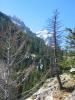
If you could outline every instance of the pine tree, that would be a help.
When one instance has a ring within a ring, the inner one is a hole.
[[[68,32],[69,33],[67,37],[66,38],[66,42],[67,46],[66,44],[68,55],[70,66],[71,67],[75,67],[74,64],[75,66],[75,27],[74,29],[68,28],[66,28],[66,32]]]

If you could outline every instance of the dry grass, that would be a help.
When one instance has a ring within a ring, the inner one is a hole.
[[[68,97],[70,95],[75,88],[75,77],[71,77],[71,75],[69,75],[65,77],[65,76],[64,74],[65,80],[66,80],[68,81],[64,82],[63,86],[63,90],[59,91],[61,90],[54,91],[53,96],[54,99],[52,100],[65,100],[67,96]]]

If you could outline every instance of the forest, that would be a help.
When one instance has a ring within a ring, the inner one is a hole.
[[[13,19],[12,17],[0,12],[0,100],[27,100],[25,99],[33,95],[36,91],[40,89],[41,86],[43,86],[47,79],[55,78],[56,77],[58,85],[58,92],[59,90],[63,93],[67,93],[65,92],[71,93],[74,91],[75,87],[75,28],[66,27],[65,29],[61,30],[59,19],[59,14],[57,10],[54,11],[52,18],[50,18],[48,22],[47,29],[49,33],[47,34],[51,34],[51,37],[49,38],[50,44],[47,45],[44,40],[39,37],[35,36],[37,35],[31,31],[24,23],[24,22],[19,19]],[[63,78],[65,72],[67,76],[71,75],[69,76],[73,79],[72,82],[69,78],[70,82],[69,81],[70,86],[65,84],[69,82],[67,81],[66,82],[66,78]],[[12,20],[14,20],[19,23],[21,24],[19,26],[18,24],[13,22]],[[46,100],[37,98],[39,99],[32,98],[32,100]],[[57,100],[67,100],[65,99],[54,99]],[[65,33],[68,35],[64,36],[64,34]],[[62,44],[62,41],[64,45],[60,45]]]

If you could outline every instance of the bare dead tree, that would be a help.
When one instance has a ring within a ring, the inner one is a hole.
[[[14,33],[11,32],[11,28],[8,28],[10,29],[6,32],[5,36],[2,37],[4,41],[3,42],[3,54],[2,54],[5,59],[5,61],[3,58],[5,65],[4,70],[2,78],[4,80],[5,84],[5,85],[3,88],[1,85],[1,89],[4,91],[4,95],[3,93],[5,100],[12,100],[14,97],[10,95],[12,95],[14,93],[12,89],[10,88],[16,88],[17,84],[16,80],[15,83],[13,82],[10,76],[12,72],[13,68],[13,66],[17,65],[19,63],[23,60],[25,59],[26,55],[26,54],[28,51],[27,47],[26,50],[23,54],[21,53],[26,43],[26,41],[24,37],[24,35],[22,35],[20,39],[16,40],[18,35],[19,35],[19,32],[15,33],[15,36],[14,37],[12,36]],[[27,73],[24,78],[24,81],[28,76],[31,71],[32,71],[33,67],[31,67],[27,69],[29,71],[25,73]],[[20,57],[18,61],[16,60],[18,55],[21,54],[22,57],[21,58]],[[18,41],[21,40],[19,46],[16,45],[17,42],[15,41]],[[16,95],[15,93],[15,97],[16,97],[18,97]],[[19,78],[18,76],[17,78]]]
[[[56,52],[60,50],[58,49],[59,45],[59,37],[60,39],[59,35],[60,31],[59,29],[60,27],[58,19],[58,14],[59,14],[57,10],[55,10],[54,14],[51,20],[50,21],[49,26],[48,27],[52,34],[53,41],[52,45],[51,45],[54,52],[53,54],[54,58],[54,62],[53,60],[54,64],[51,66],[55,66],[54,67],[56,74],[57,79],[59,84],[59,88],[62,89],[62,85],[61,80],[59,74],[58,60],[58,52]]]

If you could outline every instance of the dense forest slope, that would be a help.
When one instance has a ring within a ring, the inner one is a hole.
[[[11,98],[13,98],[12,100],[15,98],[15,100],[18,98],[18,99],[27,94],[28,93],[24,94],[24,92],[30,89],[36,85],[36,83],[40,81],[42,76],[43,78],[45,74],[48,69],[49,69],[50,61],[51,50],[50,47],[46,46],[43,40],[37,37],[36,36],[29,28],[25,26],[23,28],[24,23],[20,24],[20,26],[17,25],[19,24],[14,23],[13,20],[20,22],[22,21],[15,19],[6,15],[1,12],[0,13],[0,61],[3,62],[3,67],[1,64],[0,71],[0,80],[4,80],[2,81],[6,84],[4,86],[2,83],[0,84],[2,88],[7,88],[7,89],[4,90],[5,92],[8,91],[9,96],[5,94],[5,96],[2,92],[0,99],[1,100],[5,100],[1,98],[9,98],[9,100],[11,100]],[[16,91],[17,95],[14,93],[13,95],[13,91]],[[8,87],[13,87],[9,89],[8,89]],[[0,89],[2,90],[1,87]]]

